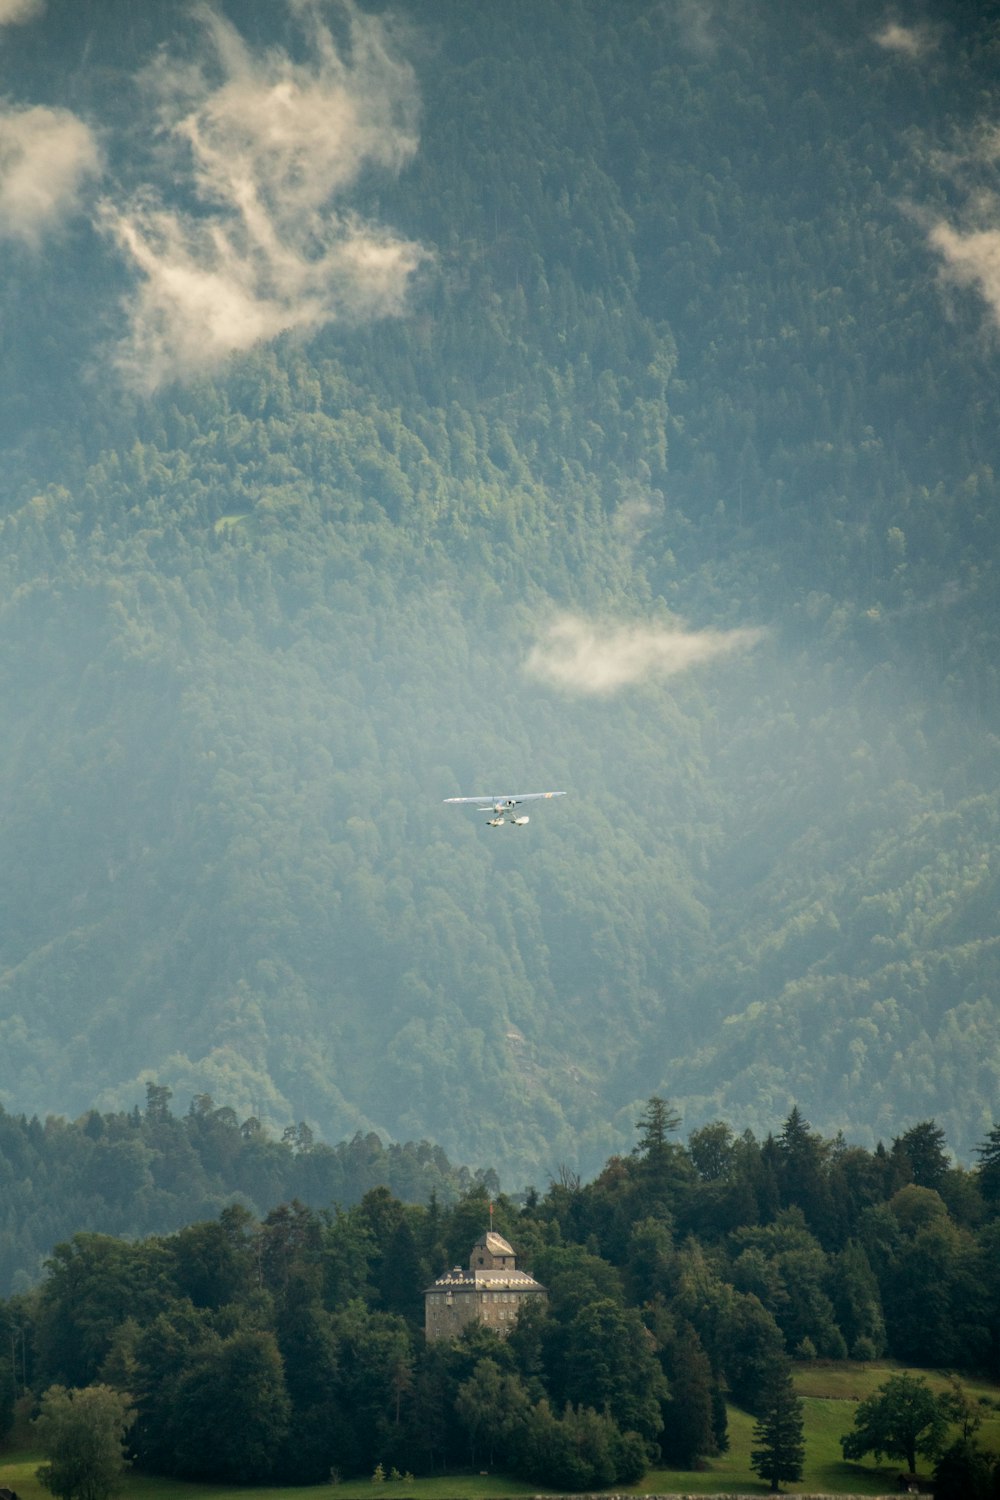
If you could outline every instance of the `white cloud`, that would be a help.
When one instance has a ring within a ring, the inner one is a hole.
[[[207,43],[205,61],[192,64],[162,58],[146,80],[155,89],[174,176],[193,191],[198,209],[172,208],[150,191],[121,206],[108,200],[102,206],[102,222],[140,274],[129,308],[130,332],[118,362],[146,390],[218,365],[229,355],[290,329],[316,330],[332,320],[393,314],[402,311],[413,274],[426,255],[419,245],[362,220],[341,202],[369,166],[397,171],[416,151],[417,94],[412,69],[393,55],[383,22],[344,6],[348,43],[342,53],[312,0],[288,0],[307,41],[308,61],[293,61],[285,51],[253,52],[231,24],[205,4],[194,11]]]
[[[930,164],[949,184],[949,196],[958,204],[953,222],[933,217],[933,213],[912,204],[907,209],[926,233],[930,246],[941,257],[941,280],[975,289],[983,298],[995,323],[1000,324],[1000,193],[997,188],[997,169],[1000,164],[1000,125],[982,119],[959,140],[954,140],[948,149],[930,153]]]
[[[935,37],[927,26],[907,26],[897,22],[890,22],[874,35],[875,42],[885,49],[913,59],[917,59],[927,53],[935,44]]]
[[[634,495],[620,502],[613,514],[612,521],[613,530],[629,545],[634,546],[639,542],[647,529],[655,513],[653,504],[647,495]]]
[[[962,234],[943,221],[933,226],[929,234],[931,244],[943,257],[945,264],[945,274],[957,283],[976,287],[986,301],[996,322],[1000,325],[1000,229],[982,229]]]
[[[45,0],[0,0],[0,26],[10,24],[20,24],[25,23],[41,15],[45,8]]]
[[[36,245],[44,232],[51,230],[80,207],[81,192],[86,180],[100,172],[101,156],[94,134],[84,122],[67,110],[38,106],[0,111],[0,237],[17,238]]]
[[[675,0],[672,14],[676,19],[683,42],[689,49],[703,55],[714,52],[716,44],[715,30],[717,19],[717,0]]]
[[[738,651],[747,650],[763,638],[763,632],[755,629],[690,631],[678,626],[623,624],[589,621],[577,615],[563,614],[554,621],[528,654],[524,670],[531,676],[571,692],[597,696],[610,695],[637,682],[667,677]]]

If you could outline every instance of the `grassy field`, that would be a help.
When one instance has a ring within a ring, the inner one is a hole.
[[[806,1466],[802,1483],[785,1487],[787,1493],[868,1496],[892,1494],[899,1465],[848,1464],[841,1457],[839,1438],[852,1427],[854,1405],[903,1368],[884,1362],[865,1365],[817,1363],[797,1366],[795,1379],[805,1407]],[[250,1495],[264,1500],[372,1500],[455,1500],[489,1500],[547,1493],[535,1486],[497,1475],[466,1474],[374,1486],[369,1480],[295,1488],[248,1488],[194,1484],[129,1475],[123,1492],[127,1500],[246,1500]],[[769,1489],[754,1477],[750,1468],[753,1419],[732,1406],[729,1410],[730,1450],[697,1473],[652,1469],[630,1492],[637,1495],[666,1494],[694,1496],[767,1494]],[[22,1434],[0,1457],[0,1483],[16,1491],[21,1500],[52,1500],[34,1476],[42,1457],[30,1448],[30,1439]],[[965,1391],[982,1403],[983,1423],[978,1436],[985,1447],[1000,1451],[1000,1386],[977,1380],[962,1380]],[[947,1378],[934,1371],[926,1374],[933,1389],[946,1389]]]

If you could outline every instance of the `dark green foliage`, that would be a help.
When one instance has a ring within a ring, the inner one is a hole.
[[[409,1201],[426,1201],[436,1192],[449,1204],[464,1194],[475,1180],[467,1167],[452,1167],[443,1151],[424,1142],[386,1145],[376,1134],[359,1135],[334,1147],[303,1137],[300,1129],[279,1142],[252,1120],[241,1122],[230,1107],[216,1107],[209,1095],[198,1095],[183,1118],[171,1114],[169,1091],[150,1085],[145,1113],[102,1115],[92,1110],[73,1123],[50,1115],[44,1123],[0,1112],[0,1171],[6,1179],[0,1221],[8,1227],[0,1236],[0,1292],[32,1283],[53,1244],[87,1227],[109,1234],[165,1233],[239,1198],[216,1225],[200,1225],[172,1245],[183,1264],[180,1282],[196,1305],[230,1300],[247,1267],[240,1231],[241,1202],[262,1213],[278,1202],[293,1200],[319,1208],[335,1202],[349,1207],[380,1184]],[[408,1291],[412,1311],[414,1269],[411,1258]]]
[[[322,1302],[312,1297],[303,1283],[294,1283],[276,1316],[276,1335],[284,1369],[286,1386],[291,1404],[291,1416],[283,1454],[275,1461],[275,1468],[294,1483],[321,1482],[342,1459],[335,1437],[344,1422],[338,1395],[341,1351],[332,1316]]]
[[[681,1118],[673,1112],[666,1101],[654,1095],[649,1100],[637,1124],[640,1135],[635,1151],[638,1158],[637,1184],[652,1215],[669,1219],[682,1194],[684,1185],[691,1175],[689,1158],[679,1145],[669,1139],[670,1133],[677,1131]]]
[[[172,1473],[177,1463],[178,1446],[184,1439],[179,1429],[182,1418],[179,1397],[183,1382],[213,1337],[212,1321],[185,1302],[174,1301],[165,1287],[160,1310],[145,1324],[134,1338],[128,1388],[135,1394],[137,1420],[133,1441],[138,1460],[143,1467],[156,1472]]]
[[[668,1101],[655,1095],[650,1097],[636,1125],[640,1135],[634,1151],[653,1174],[657,1172],[663,1159],[669,1155],[670,1144],[669,1135],[677,1130],[680,1124],[680,1116],[672,1110]]]
[[[753,1441],[756,1445],[751,1452],[751,1466],[760,1477],[768,1482],[772,1491],[777,1492],[782,1482],[794,1482],[801,1479],[805,1453],[803,1441],[803,1407],[794,1390],[790,1365],[781,1360],[769,1370],[763,1380],[757,1406],[759,1415],[753,1430]]]
[[[663,1405],[663,1428],[660,1440],[662,1457],[669,1467],[692,1468],[700,1457],[711,1454],[720,1448],[715,1429],[715,1400],[718,1389],[713,1379],[711,1365],[691,1324],[684,1323],[665,1353],[670,1398]],[[723,1425],[725,1408],[722,1402]]]
[[[850,1240],[834,1261],[831,1269],[830,1288],[835,1315],[849,1354],[854,1358],[875,1359],[885,1351],[886,1335],[878,1283],[863,1249],[855,1240]]]
[[[517,1467],[518,1455],[523,1453],[531,1410],[529,1398],[516,1374],[503,1372],[495,1360],[487,1358],[478,1361],[468,1379],[459,1386],[455,1399],[455,1411],[469,1438],[469,1462],[474,1468],[484,1463],[492,1469],[499,1453],[503,1465]]]
[[[636,1157],[613,1159],[592,1185],[564,1179],[517,1207],[500,1194],[493,1212],[550,1293],[525,1311],[506,1339],[475,1322],[454,1343],[426,1343],[421,1334],[423,1290],[487,1224],[490,1204],[478,1186],[453,1205],[409,1206],[377,1187],[352,1208],[319,1212],[293,1200],[257,1219],[238,1205],[168,1236],[132,1242],[86,1233],[56,1247],[40,1288],[0,1307],[19,1388],[60,1380],[101,1381],[130,1396],[138,1414],[130,1440],[144,1469],[237,1481],[254,1473],[306,1484],[383,1467],[427,1473],[462,1464],[501,1466],[534,1482],[587,1488],[632,1482],[658,1452],[672,1464],[691,1466],[726,1447],[725,1394],[758,1417],[760,1464],[793,1465],[795,1412],[783,1399],[789,1352],[839,1358],[850,1338],[854,1357],[872,1357],[880,1340],[890,1353],[945,1337],[949,1364],[987,1363],[995,1357],[1000,1317],[996,1219],[975,1227],[955,1223],[938,1192],[881,1173],[879,1153],[822,1141],[816,1149],[835,1224],[853,1220],[841,1201],[852,1174],[893,1194],[860,1214],[860,1236],[824,1252],[795,1203],[718,1239],[678,1238],[665,1211],[662,1181],[641,1175]],[[923,1381],[897,1376],[859,1408],[857,1430],[844,1438],[845,1454],[937,1452],[948,1430],[972,1438],[979,1416],[958,1385],[934,1399]],[[698,1195],[719,1185],[678,1146],[671,1179],[695,1221]],[[751,1163],[768,1152],[746,1135],[738,1143],[739,1171],[754,1179]],[[916,1275],[921,1265],[932,1265],[939,1289]],[[816,1201],[815,1181],[805,1178],[802,1195]],[[906,1296],[919,1294],[916,1311],[905,1317]],[[923,1326],[910,1325],[926,1303]]]
[[[981,1193],[984,1199],[994,1208],[1000,1205],[1000,1125],[995,1125],[986,1137],[976,1148],[976,1152],[980,1159],[977,1173]]]
[[[824,1357],[844,1358],[846,1351],[827,1289],[829,1278],[829,1263],[816,1239],[807,1231],[801,1209],[795,1207],[781,1211],[773,1225],[737,1231],[731,1238],[734,1284],[742,1291],[756,1295],[774,1318],[783,1333],[787,1352],[792,1353],[807,1338]],[[812,1189],[806,1189],[806,1201],[813,1201]]]
[[[253,1217],[245,1210],[236,1207],[224,1211],[219,1221],[192,1225],[180,1231],[169,1243],[174,1263],[173,1274],[180,1295],[188,1297],[195,1307],[218,1308],[245,1296],[257,1274],[249,1232]]]
[[[273,1470],[289,1427],[290,1407],[280,1354],[272,1334],[246,1329],[221,1339],[208,1339],[185,1368],[171,1394],[173,1413],[173,1457],[170,1470],[182,1476],[241,1483],[266,1481]]]
[[[934,1494],[937,1500],[995,1500],[1000,1488],[1000,1456],[984,1451],[966,1437],[951,1445],[939,1458],[934,1469]]]
[[[733,1401],[757,1415],[767,1375],[784,1352],[784,1341],[775,1320],[755,1295],[734,1293],[728,1288],[719,1287],[715,1294],[719,1303],[717,1355]]]
[[[0,1441],[6,1436],[13,1422],[16,1397],[16,1345],[13,1339],[10,1340],[11,1357],[9,1361],[5,1358],[0,1365]]]
[[[159,1309],[160,1279],[168,1267],[165,1246],[150,1240],[137,1248],[106,1235],[78,1234],[70,1242],[56,1246],[48,1263],[48,1274],[40,1293],[35,1336],[36,1356],[49,1382],[80,1387],[93,1383],[110,1351],[115,1330],[130,1317],[144,1322]]]
[[[948,1421],[942,1402],[933,1394],[924,1378],[905,1374],[892,1377],[879,1388],[878,1393],[859,1403],[852,1432],[841,1438],[841,1446],[846,1459],[859,1459],[871,1451],[878,1460],[883,1456],[904,1460],[909,1472],[914,1472],[918,1453],[932,1458],[940,1453]]]
[[[882,1290],[889,1344],[906,1362],[948,1366],[981,1359],[976,1332],[983,1324],[986,1306],[980,1307],[981,1294],[975,1238],[951,1219],[940,1196],[933,1190],[909,1186],[893,1196],[890,1205],[902,1233],[892,1261],[892,1276]]]
[[[813,1132],[796,1105],[787,1119],[776,1144],[777,1148],[773,1157],[779,1194],[783,1204],[795,1204],[804,1215],[809,1227],[822,1241],[829,1243],[833,1234],[832,1215],[825,1158],[829,1148],[819,1135]]]
[[[621,1434],[608,1414],[601,1414],[591,1408],[574,1408],[568,1404],[560,1417],[554,1415],[546,1401],[541,1401],[529,1416],[525,1438],[525,1470],[538,1480],[557,1490],[576,1491],[602,1489],[614,1484],[635,1484],[645,1470],[646,1458],[641,1439],[634,1433]]]
[[[893,1154],[898,1156],[905,1165],[904,1172],[916,1185],[940,1191],[945,1183],[950,1163],[945,1148],[945,1132],[931,1120],[919,1123],[893,1141]]]
[[[549,1371],[560,1395],[572,1405],[590,1404],[611,1415],[622,1431],[636,1431],[649,1443],[656,1440],[662,1426],[661,1405],[668,1390],[638,1311],[621,1307],[610,1299],[592,1301],[581,1307],[566,1328],[559,1366]]]

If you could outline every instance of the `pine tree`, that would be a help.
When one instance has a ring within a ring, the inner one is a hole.
[[[639,1159],[639,1180],[643,1191],[645,1215],[656,1217],[669,1213],[676,1189],[688,1170],[680,1147],[667,1138],[678,1129],[680,1118],[665,1099],[655,1095],[650,1097],[636,1125],[640,1135],[633,1154]]]
[[[754,1426],[753,1439],[756,1446],[751,1452],[751,1466],[758,1475],[769,1482],[772,1492],[778,1492],[781,1481],[795,1482],[801,1478],[804,1460],[803,1427],[803,1408],[801,1400],[795,1395],[790,1366],[786,1360],[779,1360],[772,1365],[766,1377],[760,1396],[760,1416]]]

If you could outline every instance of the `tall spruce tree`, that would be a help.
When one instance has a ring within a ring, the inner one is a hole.
[[[753,1429],[753,1440],[756,1445],[751,1452],[751,1466],[758,1475],[769,1483],[772,1492],[778,1492],[781,1481],[795,1482],[801,1478],[805,1452],[803,1440],[803,1406],[794,1389],[790,1364],[783,1359],[774,1362],[766,1375],[760,1398],[760,1415]]]
[[[647,1214],[652,1217],[660,1217],[670,1213],[679,1184],[689,1172],[684,1155],[677,1143],[668,1139],[680,1126],[680,1118],[666,1099],[652,1095],[635,1125],[640,1134],[634,1153],[639,1163],[639,1180]]]

